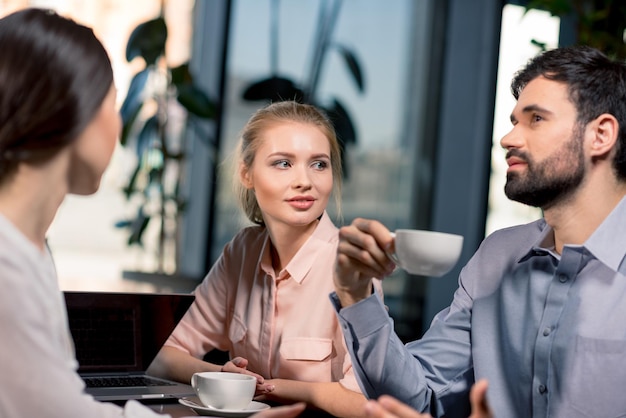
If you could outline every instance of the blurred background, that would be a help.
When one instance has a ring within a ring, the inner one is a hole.
[[[441,278],[409,276],[399,270],[385,282],[386,301],[400,337],[407,340],[419,337],[435,313],[450,303],[460,270],[485,236],[496,229],[540,218],[538,210],[508,201],[503,193],[506,165],[498,140],[510,129],[509,114],[515,104],[508,89],[512,75],[530,58],[542,50],[575,43],[591,43],[614,55],[623,54],[626,12],[620,2],[589,0],[551,1],[455,0],[65,0],[0,1],[0,16],[25,7],[47,7],[92,27],[111,55],[125,130],[98,194],[88,197],[67,197],[48,233],[63,290],[111,290],[148,292],[191,291],[206,274],[226,243],[245,222],[231,194],[230,156],[244,123],[255,110],[269,101],[296,97],[324,108],[333,118],[343,146],[344,178],[341,215],[334,206],[329,211],[339,226],[359,216],[380,219],[389,228],[420,228],[461,234],[466,238],[461,260],[452,272]]]

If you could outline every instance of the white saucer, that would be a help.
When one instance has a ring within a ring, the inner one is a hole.
[[[255,401],[251,401],[247,408],[242,410],[223,409],[219,409],[211,407],[204,407],[195,402],[190,401],[184,398],[179,399],[179,403],[193,409],[197,414],[204,416],[224,417],[233,418],[247,417],[260,411],[270,408],[270,406],[264,403]]]

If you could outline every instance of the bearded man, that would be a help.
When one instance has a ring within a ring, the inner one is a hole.
[[[517,102],[511,114],[512,130],[501,139],[508,165],[505,193],[511,199],[543,209],[543,218],[531,223],[500,230],[487,237],[459,275],[459,286],[449,307],[438,314],[423,337],[404,346],[398,338],[382,301],[372,291],[371,278],[385,278],[395,267],[386,254],[394,245],[389,230],[377,221],[360,219],[341,229],[335,273],[335,292],[331,294],[363,392],[372,399],[388,393],[416,410],[438,417],[468,417],[471,387],[479,380],[482,397],[488,380],[487,403],[495,417],[618,417],[626,413],[626,297],[626,80],[626,64],[612,60],[590,47],[570,47],[547,51],[532,59],[514,78],[511,87]],[[385,416],[411,416],[391,413]]]

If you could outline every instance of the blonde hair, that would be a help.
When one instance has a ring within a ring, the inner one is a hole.
[[[314,106],[293,101],[282,101],[270,104],[256,111],[251,117],[243,128],[237,149],[235,161],[235,176],[233,184],[235,194],[243,211],[248,219],[255,224],[264,225],[262,213],[253,190],[247,188],[241,183],[239,166],[243,164],[246,169],[250,169],[254,161],[257,151],[261,144],[262,133],[267,129],[277,124],[288,122],[294,122],[313,125],[319,128],[328,140],[330,147],[330,156],[333,179],[333,192],[338,213],[340,213],[340,201],[342,178],[342,173],[340,149],[334,128],[330,120],[324,112]]]

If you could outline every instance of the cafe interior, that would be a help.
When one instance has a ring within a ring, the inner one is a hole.
[[[329,114],[340,139],[343,177],[340,205],[331,201],[328,211],[337,227],[360,217],[377,219],[390,230],[419,229],[462,235],[461,257],[450,271],[439,277],[408,273],[400,268],[383,281],[384,299],[399,337],[406,342],[420,337],[436,313],[450,304],[460,271],[486,235],[500,228],[540,218],[540,211],[508,200],[503,193],[506,165],[499,140],[510,128],[509,114],[514,105],[508,83],[517,69],[540,51],[579,42],[582,15],[553,8],[563,2],[544,0],[213,0],[0,0],[0,17],[25,7],[45,7],[92,27],[111,57],[124,129],[99,191],[91,197],[67,197],[48,232],[48,244],[54,256],[61,289],[79,306],[99,291],[134,294],[188,294],[200,283],[234,234],[249,223],[239,209],[232,191],[231,159],[242,128],[254,111],[269,102],[292,97],[319,107]],[[187,416],[188,408],[174,409],[155,404],[153,410]],[[192,300],[189,296],[177,316],[178,321]]]
[[[228,162],[244,122],[265,102],[299,92],[310,102],[334,113],[342,142],[343,184],[340,208],[332,204],[328,211],[337,225],[349,224],[355,217],[377,218],[390,229],[417,228],[463,235],[462,255],[453,269],[442,277],[413,276],[399,269],[384,282],[385,300],[399,336],[408,341],[419,337],[434,315],[450,302],[460,270],[485,236],[497,228],[532,220],[542,215],[535,210],[507,200],[503,192],[505,162],[498,141],[508,128],[513,101],[507,84],[517,68],[541,50],[575,42],[575,15],[563,17],[550,13],[548,1],[543,9],[531,9],[528,1],[480,0],[136,0],[132,2],[108,0],[4,0],[0,2],[1,16],[23,7],[48,7],[91,26],[108,50],[114,68],[120,111],[128,111],[129,97],[144,101],[143,111],[124,134],[97,195],[89,197],[68,197],[49,231],[48,241],[55,257],[62,291],[189,292],[199,283],[219,255],[223,247],[246,222],[231,193]],[[151,90],[149,95],[138,95],[136,82],[145,65],[132,50],[134,36],[164,41],[165,48],[155,60],[155,71],[142,86]],[[148,126],[149,113],[167,112],[157,139],[142,138],[141,126]],[[190,102],[177,101],[174,78],[181,67],[192,80],[182,87],[191,88]],[[167,142],[171,152],[164,156],[159,140]]]

